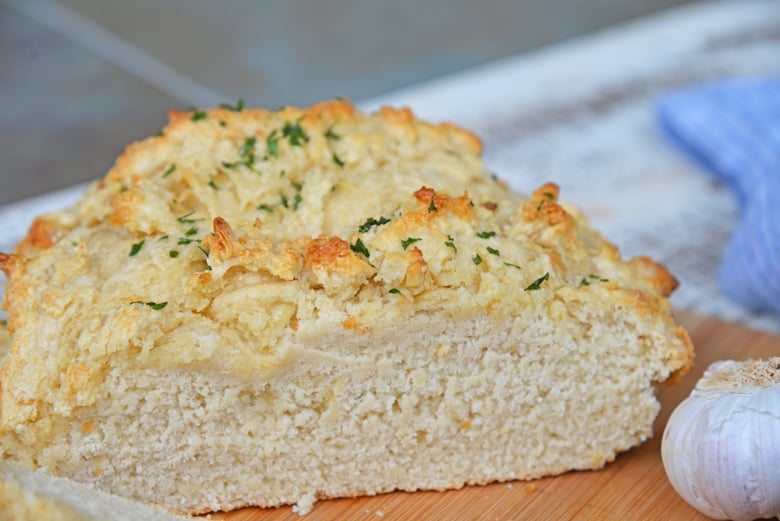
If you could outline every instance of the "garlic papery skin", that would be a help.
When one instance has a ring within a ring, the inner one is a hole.
[[[666,426],[662,441],[662,458],[667,475],[673,487],[689,504],[709,517],[739,521],[780,516],[780,356],[764,360],[726,361],[712,363],[691,394],[673,412]]]

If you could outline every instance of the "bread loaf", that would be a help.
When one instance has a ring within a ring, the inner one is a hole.
[[[530,479],[577,469],[595,469],[649,437],[659,408],[653,386],[689,369],[694,351],[685,332],[674,322],[667,299],[677,282],[663,267],[644,257],[622,261],[616,248],[594,231],[576,209],[560,202],[558,186],[546,184],[529,196],[515,194],[484,170],[477,137],[453,126],[420,123],[409,110],[383,109],[372,115],[357,112],[347,101],[331,101],[307,109],[175,111],[161,134],[129,146],[103,180],[95,183],[72,209],[39,217],[13,253],[0,255],[0,265],[8,278],[4,303],[11,335],[9,352],[0,372],[0,441],[4,458],[116,494],[188,513],[297,503],[297,511],[307,511],[315,499],[372,494],[395,490],[446,489],[501,480]]]

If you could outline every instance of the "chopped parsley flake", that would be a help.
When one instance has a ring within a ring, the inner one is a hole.
[[[262,210],[270,213],[274,211],[274,207],[270,205],[266,204],[260,204],[257,208],[258,210]]]
[[[584,286],[588,286],[592,283],[587,279],[592,279],[596,281],[604,282],[608,282],[610,280],[608,279],[602,278],[596,275],[592,274],[591,274],[586,278],[583,277],[581,281],[580,280],[580,285]]]
[[[448,240],[444,242],[445,246],[452,249],[453,253],[457,253],[457,248],[454,243],[454,239],[451,235],[447,235]]]
[[[172,258],[176,258],[179,256],[179,252],[176,250],[170,250],[169,252],[169,256]]]
[[[494,231],[484,231],[476,234],[478,238],[486,239],[491,238],[496,236],[496,232]]]
[[[419,238],[409,237],[406,239],[401,241],[402,246],[405,251],[408,247],[410,245],[423,239]]]
[[[345,167],[345,163],[340,159],[338,155],[334,152],[332,155],[333,161],[341,168]]]
[[[145,242],[145,240],[141,240],[141,241],[132,245],[129,254],[130,257],[134,256],[138,253],[139,253]]]
[[[284,194],[280,194],[280,204],[285,208],[289,208],[289,201],[288,197]]]
[[[168,301],[158,303],[158,302],[149,301],[151,302],[135,301],[134,301],[130,303],[133,304],[142,304],[147,306],[155,310],[160,310],[166,307],[168,303],[166,302]]]
[[[297,211],[297,210],[303,199],[300,193],[296,193],[293,199],[293,211]]]
[[[334,131],[333,129],[336,123],[333,123],[326,131],[324,135],[325,135],[326,139],[336,141],[340,140],[341,136]]]
[[[548,280],[550,276],[548,271],[542,276],[537,279],[523,290],[528,291],[538,290],[544,282]]]
[[[181,223],[189,224],[204,220],[203,218],[197,218],[193,219],[189,217],[196,213],[193,211],[177,218],[177,220]]]
[[[389,293],[394,294],[399,294],[401,293],[399,289],[397,288],[391,288],[389,291]]]
[[[301,147],[303,143],[309,142],[309,137],[301,126],[300,122],[302,118],[299,118],[294,124],[288,121],[284,124],[282,132],[283,137],[287,138],[291,146]]]
[[[499,250],[492,248],[489,245],[487,248],[488,253],[489,253],[496,256],[500,256],[500,254]]]
[[[213,180],[210,180],[208,184],[208,186],[215,190],[219,190],[219,187],[215,184]]]
[[[504,261],[506,262],[502,263],[507,266],[513,267],[519,270],[523,269],[519,266],[519,265]]]
[[[245,142],[239,150],[239,155],[243,157],[248,156],[253,148],[255,147],[256,143],[256,137],[252,136],[245,139]]]
[[[278,158],[279,156],[279,152],[278,145],[279,137],[275,128],[266,138],[267,151],[268,155]]]
[[[475,254],[472,258],[472,260],[475,265],[479,265],[482,264],[483,261],[480,255],[479,254]]]
[[[207,114],[205,111],[201,110],[195,110],[192,114],[190,119],[192,120],[190,121],[197,121],[202,120],[207,118]]]
[[[354,245],[350,245],[350,249],[355,252],[362,254],[366,257],[370,257],[370,254],[367,248],[359,237]]]
[[[428,211],[429,213],[437,210],[437,207],[436,207],[434,202],[434,198],[432,197],[429,204]]]
[[[173,164],[168,167],[168,169],[163,173],[162,177],[165,178],[166,178],[169,176],[174,172],[176,168],[176,164]]]
[[[240,166],[243,166],[252,170],[255,160],[255,154],[252,152],[256,144],[256,137],[252,136],[245,139],[243,144],[239,150],[240,160],[233,162],[229,162],[223,161],[222,164],[225,168],[231,169],[235,169]]]
[[[362,233],[368,232],[372,227],[381,225],[389,223],[391,219],[384,217],[380,217],[379,220],[369,216],[363,224],[359,226],[358,231]]]
[[[555,197],[553,193],[548,192],[544,192],[542,195],[548,200],[552,201]],[[540,210],[542,206],[545,201],[545,199],[541,199],[536,209],[538,211]]]
[[[196,227],[192,227],[184,234],[189,237],[194,235],[197,234],[198,230],[198,228]]]
[[[180,245],[187,245],[198,241],[198,239],[194,239],[185,237],[181,237],[180,239],[179,237],[177,244]]]
[[[242,111],[245,107],[244,100],[241,98],[239,98],[234,106],[228,103],[223,103],[219,105],[222,108],[233,111],[238,112]]]
[[[302,184],[294,181],[290,181],[291,186],[298,192],[300,192],[302,189]]]

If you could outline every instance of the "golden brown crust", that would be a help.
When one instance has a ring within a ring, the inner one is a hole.
[[[592,284],[610,284],[637,289],[641,294],[667,296],[677,283],[664,268],[643,256],[623,264],[615,248],[559,203],[559,187],[553,183],[544,184],[525,200],[489,178],[479,160],[479,139],[452,125],[432,125],[417,121],[409,109],[382,108],[375,117],[358,113],[348,102],[337,100],[302,109],[287,107],[279,111],[213,109],[196,121],[191,112],[172,112],[162,135],[130,145],[108,174],[73,210],[36,219],[16,255],[0,257],[0,266],[11,278],[6,299],[13,323],[32,309],[22,303],[42,281],[35,270],[24,276],[16,266],[36,258],[65,270],[64,255],[72,269],[110,270],[110,262],[94,257],[103,248],[128,250],[136,243],[144,246],[136,258],[116,253],[111,257],[142,279],[172,251],[188,262],[166,260],[165,274],[193,281],[165,295],[128,294],[123,300],[166,301],[170,307],[193,301],[186,288],[198,288],[198,307],[206,306],[240,273],[255,273],[332,292],[337,286],[351,295],[378,282],[418,293],[474,284],[489,270],[509,285],[526,287],[546,272],[551,272],[546,290],[568,285],[584,291]],[[64,298],[71,276],[63,273],[61,290],[56,282],[43,292],[52,301]],[[385,216],[390,223],[356,232],[363,220]],[[95,296],[84,313],[101,313],[101,297]],[[679,337],[687,347],[678,364],[684,368],[691,351],[688,339]],[[474,235],[488,230],[496,233],[488,242]],[[432,173],[418,178],[398,170]],[[359,238],[370,257],[354,247]],[[411,247],[403,246],[408,239],[418,239]],[[518,294],[521,301],[532,296],[528,293]],[[202,229],[212,220],[212,231]]]

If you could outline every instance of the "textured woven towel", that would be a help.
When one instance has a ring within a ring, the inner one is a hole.
[[[740,207],[740,222],[723,255],[719,275],[721,287],[729,297],[746,307],[757,310],[773,310],[780,315],[780,78],[759,80],[740,80],[699,87],[669,95],[659,103],[658,110],[660,124],[671,141],[704,167],[711,175],[726,182],[734,192]]]

